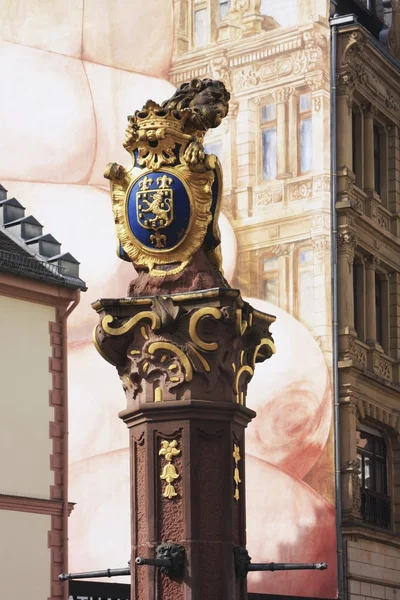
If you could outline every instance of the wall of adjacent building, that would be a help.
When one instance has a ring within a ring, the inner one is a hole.
[[[1,565],[0,598],[26,598],[30,600],[45,600],[51,596],[51,553],[48,542],[48,537],[51,526],[51,515],[46,515],[4,510],[0,510],[0,529],[1,533],[0,546],[0,561]]]
[[[52,378],[49,367],[49,361],[52,355],[49,323],[55,320],[55,308],[5,296],[0,296],[0,326],[2,342],[0,349],[0,358],[2,378],[1,385],[1,395],[2,415],[0,421],[0,431],[1,447],[7,450],[0,453],[0,493],[45,498],[50,498],[50,486],[54,484],[54,473],[51,469],[50,458],[53,448],[49,430],[49,423],[54,420],[54,410],[49,403],[49,393],[52,388]]]
[[[348,592],[350,600],[397,600],[400,586],[400,544],[380,543],[380,542],[356,537],[346,542],[346,548],[348,579]]]

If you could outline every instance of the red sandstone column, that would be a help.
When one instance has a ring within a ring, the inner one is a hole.
[[[100,300],[94,306],[101,318],[95,333],[95,344],[105,359],[116,365],[126,393],[128,407],[120,414],[130,431],[132,547],[132,600],[244,600],[247,596],[245,580],[235,576],[234,547],[245,546],[245,427],[256,414],[245,406],[246,389],[256,362],[267,359],[274,349],[268,327],[274,318],[254,310],[242,300],[238,291],[230,289],[216,289],[173,295],[168,298],[134,298],[119,300]],[[158,546],[166,541],[183,545],[186,555],[183,577],[173,580],[151,566],[135,566],[136,556],[154,558]]]

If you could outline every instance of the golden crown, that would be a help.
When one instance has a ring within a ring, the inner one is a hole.
[[[177,109],[164,108],[152,100],[148,100],[141,110],[137,111],[132,115],[128,116],[128,125],[125,140],[123,145],[128,151],[133,150],[138,143],[145,141],[151,142],[164,137],[166,133],[178,135],[180,137],[189,138],[182,133],[187,119],[191,113],[190,109],[177,110]],[[150,132],[155,132],[153,136]]]

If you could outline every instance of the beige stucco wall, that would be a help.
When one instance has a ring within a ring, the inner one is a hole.
[[[48,535],[51,525],[51,516],[46,515],[0,510],[0,563],[1,567],[0,588],[0,598],[4,599],[8,598],[36,600],[45,600],[51,596],[50,570],[50,550],[48,546]]]
[[[49,437],[49,422],[53,420],[54,409],[49,406],[49,391],[52,385],[52,379],[49,370],[49,357],[51,357],[49,322],[55,320],[55,308],[7,297],[0,295],[0,363],[2,367],[0,437],[0,493],[48,498],[50,493],[50,487],[54,482],[54,475],[50,468],[50,455],[52,451],[52,443]]]
[[[349,600],[396,600],[400,584],[400,548],[390,545],[364,539],[352,540],[347,541],[348,580]]]

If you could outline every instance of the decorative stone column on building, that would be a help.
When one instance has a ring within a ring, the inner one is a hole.
[[[361,519],[361,484],[359,474],[359,469],[357,459],[357,414],[354,393],[354,386],[348,383],[342,383],[340,394],[340,417],[341,429],[340,444],[341,466],[342,498],[343,521],[353,521]]]
[[[339,334],[354,334],[354,316],[353,293],[353,273],[354,253],[357,242],[355,234],[351,230],[345,229],[338,233],[338,278],[341,283],[340,290],[338,310]]]
[[[105,174],[110,180],[120,257],[133,262],[139,275],[131,284],[126,298],[98,300],[93,306],[101,319],[94,333],[94,343],[101,355],[117,368],[127,399],[127,408],[119,414],[130,430],[132,555],[131,560],[131,600],[203,600],[211,598],[243,600],[247,598],[246,579],[236,575],[234,549],[245,546],[245,427],[256,414],[246,407],[246,391],[256,363],[270,357],[275,348],[268,328],[275,318],[259,312],[243,301],[238,290],[231,289],[222,276],[217,223],[222,195],[220,166],[216,157],[204,153],[203,138],[207,129],[217,126],[227,113],[229,95],[221,82],[193,80],[179,89],[171,99],[160,106],[150,101],[129,120],[125,146],[134,159],[131,170],[110,163]],[[137,565],[143,557],[162,566]]]
[[[366,288],[367,292],[366,299],[366,343],[374,346],[376,343],[376,288],[375,282],[376,272],[376,268],[380,260],[373,256],[368,256],[366,262]]]
[[[349,74],[346,73],[337,75],[337,121],[341,123],[343,131],[351,132],[352,126],[352,95],[355,85],[354,78]],[[346,168],[351,169],[352,163],[352,135],[339,135],[337,138],[337,159],[338,169]]]
[[[288,138],[288,100],[295,90],[292,88],[282,88],[277,89],[272,95],[276,105],[277,133],[278,133],[277,142],[277,178],[284,178],[289,176],[288,169],[287,152],[288,154],[288,146],[287,142]]]
[[[364,188],[366,192],[373,193],[375,188],[374,161],[374,120],[376,113],[376,108],[373,104],[363,105],[364,140]]]

